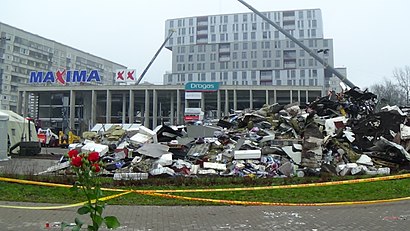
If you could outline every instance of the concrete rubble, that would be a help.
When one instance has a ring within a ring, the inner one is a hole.
[[[196,177],[209,175],[247,177],[278,177],[334,175],[342,176],[363,174],[376,175],[384,175],[409,169],[410,155],[410,128],[409,115],[396,106],[387,106],[377,110],[377,97],[373,93],[354,88],[339,94],[331,93],[305,105],[294,104],[286,105],[272,104],[256,110],[245,110],[222,118],[212,124],[175,126],[161,125],[152,130],[141,125],[132,124],[118,125],[97,124],[92,130],[83,134],[84,143],[69,146],[84,151],[98,151],[102,160],[106,163],[104,174],[111,176],[116,180],[139,180],[154,176],[177,177],[175,176]],[[57,166],[41,173],[45,174],[50,172],[65,171],[69,166],[63,162],[68,160],[63,157]]]

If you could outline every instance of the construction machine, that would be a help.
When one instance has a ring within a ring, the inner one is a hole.
[[[69,130],[67,134],[62,131],[59,131],[59,146],[62,148],[66,148],[71,144],[76,143],[80,143],[81,141],[81,137],[76,135],[71,131],[70,132]]]

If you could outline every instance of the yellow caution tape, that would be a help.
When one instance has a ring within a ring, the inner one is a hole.
[[[406,200],[410,200],[410,197],[397,198],[365,201],[340,202],[315,203],[297,203],[275,202],[265,202],[247,201],[225,200],[216,199],[202,198],[191,197],[166,194],[156,193],[142,193],[145,195],[157,196],[166,198],[175,199],[195,201],[218,203],[236,205],[260,206],[334,206],[347,205],[370,204],[385,203],[390,202],[394,202]]]
[[[282,189],[294,188],[317,187],[348,184],[362,183],[371,182],[410,178],[410,174],[403,174],[399,175],[394,175],[361,179],[356,179],[339,181],[327,182],[313,183],[301,184],[287,185],[265,186],[254,187],[232,188],[224,188],[202,189],[181,189],[149,190],[136,190],[122,189],[104,188],[100,189],[106,191],[111,191],[122,192],[131,191],[141,193],[175,193],[198,192],[215,192],[238,191],[250,191],[259,190]],[[55,187],[64,187],[68,188],[73,186],[71,185],[58,184],[52,183],[31,181],[0,177],[0,181],[17,183],[26,184],[46,186]]]
[[[396,175],[379,177],[360,179],[347,180],[330,182],[312,183],[304,184],[288,185],[266,186],[253,187],[235,188],[228,188],[206,189],[194,189],[172,190],[134,190],[134,192],[147,193],[175,193],[198,192],[215,192],[238,191],[246,191],[261,190],[280,189],[297,188],[314,187],[318,187],[336,185],[350,184],[370,182],[383,181],[398,179],[410,178],[410,174],[403,174],[399,175]]]
[[[20,209],[39,210],[45,210],[60,209],[67,208],[76,207],[84,205],[89,202],[81,202],[79,203],[71,204],[67,205],[51,206],[20,206],[4,205],[0,205],[0,208],[7,208]],[[105,201],[119,197],[130,193],[133,191],[127,191],[122,193],[105,197],[98,199],[101,201]],[[94,200],[90,201],[93,203],[96,201]]]

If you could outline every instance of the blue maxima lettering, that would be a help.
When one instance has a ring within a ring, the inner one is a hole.
[[[33,83],[37,83],[42,82],[43,78],[43,72],[31,72],[30,75],[30,81],[28,82]]]
[[[53,83],[58,82],[62,84],[63,84],[64,80],[66,82],[89,82],[93,81],[100,82],[101,80],[100,76],[97,70],[91,70],[88,76],[86,70],[77,71],[79,70],[68,70],[66,74],[61,73],[57,73],[57,77],[61,77],[56,82],[56,75],[55,73],[50,71],[46,72],[30,72],[30,78],[29,82],[32,83],[42,83],[51,82]]]

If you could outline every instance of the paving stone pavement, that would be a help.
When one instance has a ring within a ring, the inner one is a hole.
[[[123,231],[174,231],[206,230],[213,231],[236,230],[307,230],[311,231],[344,230],[356,230],[360,231],[367,230],[409,230],[410,224],[410,201],[399,202],[370,205],[338,206],[323,206],[319,207],[311,206],[302,207],[266,206],[117,206],[109,205],[104,211],[104,215],[112,215],[117,216],[121,223],[121,227],[116,230]],[[60,230],[59,222],[73,223],[76,216],[87,222],[88,216],[77,216],[76,208],[47,210],[36,210],[5,208],[0,208],[0,230],[13,230],[17,231],[26,230]],[[0,201],[0,205],[41,206],[46,206],[43,204]],[[46,227],[47,222],[50,227]],[[68,228],[64,230],[72,230]],[[104,228],[100,230],[108,230]]]
[[[398,202],[369,205],[339,206],[308,206],[304,207],[298,206],[287,207],[281,206],[117,206],[109,205],[104,211],[104,215],[113,215],[118,217],[122,226],[116,230],[123,231],[195,231],[199,230],[212,231],[237,230],[306,230],[310,231],[345,230],[353,231],[396,230],[410,230],[410,200]],[[46,210],[36,210],[5,208],[0,208],[0,231],[7,230],[19,231],[56,230],[61,230],[58,224],[62,222],[72,223],[77,216],[76,212],[77,208]],[[36,173],[54,165],[57,160],[45,160],[13,159],[9,161],[0,162],[0,172]],[[47,204],[28,203],[0,201],[0,205],[37,206],[47,206]],[[87,221],[88,216],[78,216],[82,220]],[[46,228],[47,223],[51,226]],[[100,229],[105,231],[108,229]]]

